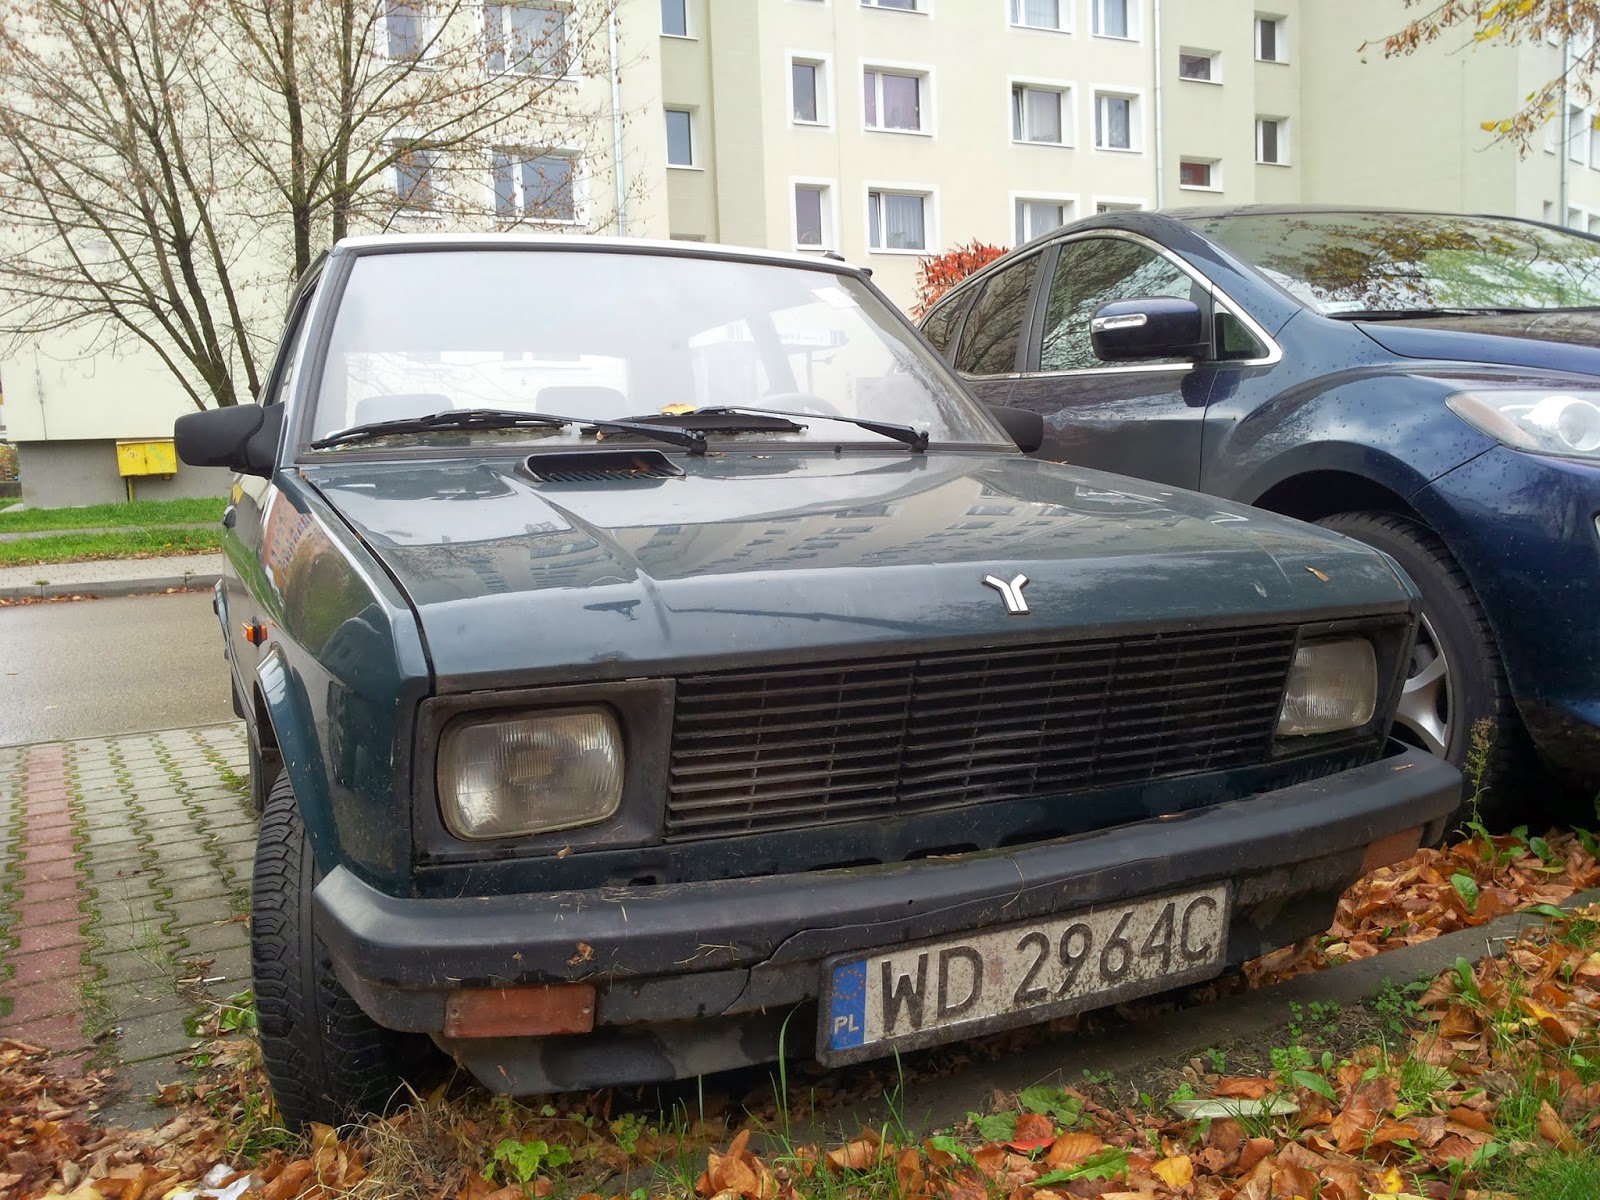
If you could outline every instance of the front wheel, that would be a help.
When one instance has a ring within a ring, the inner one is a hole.
[[[404,1094],[403,1079],[421,1083],[436,1072],[440,1054],[426,1038],[385,1029],[371,1020],[337,980],[326,948],[315,933],[312,894],[319,875],[287,772],[282,773],[270,784],[261,816],[253,882],[251,935],[254,990],[263,1063],[285,1124],[294,1130],[312,1121],[335,1125],[370,1112],[378,1112]]]
[[[1489,740],[1478,777],[1480,816],[1507,815],[1514,797],[1508,795],[1514,774],[1525,758],[1525,737],[1505,674],[1495,638],[1470,583],[1442,541],[1424,525],[1410,517],[1384,512],[1345,512],[1325,518],[1318,524],[1382,550],[1394,558],[1413,580],[1422,596],[1421,620],[1393,729],[1395,738],[1446,759],[1469,776],[1465,786],[1469,804],[1474,789],[1472,753],[1475,729],[1486,728]]]

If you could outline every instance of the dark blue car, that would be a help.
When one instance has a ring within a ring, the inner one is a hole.
[[[1281,207],[1109,214],[1070,225],[1007,254],[939,301],[922,321],[922,330],[986,402],[1041,412],[1048,432],[1037,454],[1240,501],[1324,525],[1385,550],[1409,572],[1424,597],[1424,616],[1396,726],[1398,735],[1462,765],[1480,721],[1493,722],[1486,803],[1509,802],[1516,789],[1500,785],[1531,749],[1558,774],[1591,786],[1600,768],[1600,240],[1541,224],[1498,217]]]

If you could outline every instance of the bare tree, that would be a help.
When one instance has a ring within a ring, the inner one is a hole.
[[[1426,9],[1381,43],[1386,57],[1406,56],[1438,41],[1454,29],[1468,35],[1468,45],[1490,47],[1554,41],[1569,49],[1561,69],[1527,96],[1519,111],[1484,120],[1481,127],[1526,153],[1535,133],[1560,111],[1563,94],[1571,104],[1588,105],[1595,97],[1595,80],[1600,61],[1600,8],[1598,0],[1404,0],[1406,9]]]
[[[230,404],[255,396],[286,286],[312,264],[318,248],[346,235],[412,220],[469,227],[569,225],[579,216],[576,195],[611,102],[606,89],[584,86],[614,71],[607,40],[616,0],[582,0],[575,4],[402,0],[149,0],[23,0],[0,28],[0,200],[10,227],[0,238],[0,338],[16,339],[67,328],[94,330],[94,349],[132,338],[158,354],[196,405]],[[589,228],[609,223],[604,203],[589,205]]]

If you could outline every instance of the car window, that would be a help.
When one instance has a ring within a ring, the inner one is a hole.
[[[941,354],[948,358],[949,342],[960,324],[959,318],[969,305],[972,295],[969,290],[937,306],[925,319],[921,327],[922,333]]]
[[[957,370],[970,375],[999,375],[1014,371],[1019,339],[1040,256],[1035,253],[1000,270],[984,283],[964,328],[955,363]]]
[[[263,402],[267,404],[280,404],[286,401],[290,382],[293,374],[292,367],[297,358],[309,324],[307,317],[314,288],[306,291],[299,300],[291,317],[292,325],[286,332],[280,344],[278,356],[274,364],[269,390]]]
[[[1268,350],[1236,315],[1219,305],[1215,307],[1213,316],[1217,358],[1224,361],[1253,359],[1267,356]]]
[[[1096,309],[1109,302],[1148,297],[1195,298],[1196,282],[1170,261],[1139,243],[1119,238],[1090,238],[1062,244],[1048,295],[1040,357],[1040,370],[1058,371],[1110,366],[1095,355],[1090,339],[1090,321]]]

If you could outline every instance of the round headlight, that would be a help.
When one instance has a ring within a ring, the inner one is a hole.
[[[1600,408],[1590,401],[1571,396],[1556,395],[1546,397],[1530,408],[1524,419],[1529,425],[1558,440],[1575,452],[1588,453],[1600,449]]]
[[[1375,712],[1377,696],[1377,663],[1372,643],[1363,637],[1303,643],[1296,651],[1289,675],[1277,731],[1279,737],[1317,735],[1358,728],[1370,722]]]
[[[1521,388],[1502,389],[1488,389],[1456,393],[1448,397],[1445,404],[1465,421],[1504,444],[1522,450],[1554,455],[1600,457],[1600,391],[1572,391],[1552,392]]]
[[[443,734],[438,755],[437,780],[443,818],[451,833],[466,839],[496,838],[555,831],[605,820],[616,812],[622,797],[623,757],[620,733],[614,716],[606,709],[584,708],[500,717],[470,718],[452,723]]]

